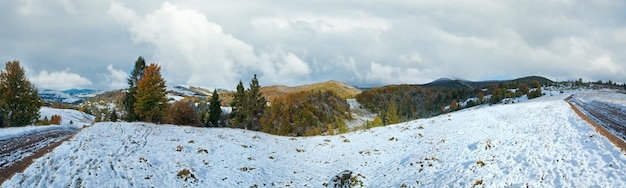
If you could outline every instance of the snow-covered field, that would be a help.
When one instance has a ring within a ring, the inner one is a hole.
[[[298,138],[276,136],[237,129],[213,128],[199,128],[139,123],[99,123],[84,129],[70,140],[38,160],[26,170],[4,183],[3,187],[182,187],[248,187],[256,185],[260,187],[321,187],[342,171],[348,170],[367,187],[398,187],[403,185],[415,187],[470,187],[474,185],[483,185],[489,187],[525,186],[536,187],[626,187],[626,157],[606,139],[598,134],[584,121],[576,115],[563,100],[568,94],[551,97],[547,96],[520,103],[505,105],[481,106],[435,117],[341,135]]]
[[[609,90],[591,90],[587,91],[584,91],[576,93],[576,98],[581,101],[586,102],[595,101],[600,102],[614,106],[618,108],[622,108],[626,109],[626,94],[615,92],[617,91]]]

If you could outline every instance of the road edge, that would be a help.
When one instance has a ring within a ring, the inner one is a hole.
[[[593,127],[597,133],[603,136],[609,140],[615,147],[619,148],[622,152],[626,152],[626,142],[613,134],[608,130],[594,121],[581,111],[573,104],[569,100],[573,98],[573,94],[565,99],[564,99],[570,106],[575,113]]]

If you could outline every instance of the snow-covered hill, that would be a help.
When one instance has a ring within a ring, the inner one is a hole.
[[[76,110],[66,109],[58,109],[46,107],[42,107],[40,110],[40,119],[46,117],[50,119],[52,115],[59,115],[62,119],[61,126],[67,126],[76,128],[80,128],[84,125],[91,125],[94,121],[94,116]],[[4,128],[0,129],[0,140],[6,139],[36,132],[41,132],[49,129],[54,126],[60,126],[58,125],[51,125],[49,126],[34,126],[16,127]],[[69,124],[71,120],[72,124]]]
[[[57,102],[70,104],[75,103],[82,101],[82,99],[62,92],[54,90],[44,89],[45,90],[40,90],[38,93],[41,98],[46,101],[53,102]]]
[[[355,172],[351,175],[368,187],[399,187],[403,185],[414,187],[471,187],[476,184],[491,187],[592,187],[626,187],[626,157],[606,139],[598,134],[583,120],[575,114],[563,99],[567,94],[508,105],[480,106],[432,118],[419,120],[340,135],[298,138],[277,136],[237,129],[215,128],[200,128],[140,123],[99,123],[84,129],[70,140],[38,160],[22,173],[5,182],[4,187],[102,187],[251,187],[322,187],[336,175],[345,170]]]
[[[73,104],[81,102],[85,99],[88,98],[94,97],[99,94],[101,94],[105,91],[101,91],[86,89],[71,89],[63,91],[60,91],[48,89],[41,89],[38,93],[41,98],[46,101],[53,102],[57,102],[69,104]]]

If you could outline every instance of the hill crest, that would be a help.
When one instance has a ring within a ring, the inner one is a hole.
[[[267,101],[271,101],[278,97],[293,93],[305,91],[315,91],[317,90],[332,91],[339,95],[340,97],[345,98],[351,98],[362,92],[360,90],[353,86],[345,83],[333,80],[329,81],[304,85],[289,87],[291,86],[276,85],[261,87],[261,92]]]

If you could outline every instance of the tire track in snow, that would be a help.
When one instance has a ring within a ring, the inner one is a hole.
[[[605,137],[618,148],[625,152],[626,152],[626,142],[614,134],[605,127],[599,124],[603,123],[605,124],[610,123],[607,126],[612,127],[618,126],[619,127],[624,126],[620,124],[613,125],[615,124],[610,124],[611,123],[616,123],[612,121],[606,122],[602,122],[602,117],[594,117],[593,119],[586,115],[592,112],[588,109],[585,109],[585,104],[578,100],[573,99],[573,95],[565,99],[565,100],[575,112],[579,116],[583,119],[588,123],[593,126],[596,131],[597,132]],[[600,112],[594,112],[595,115],[600,115]],[[599,108],[592,111],[602,110],[602,108]],[[615,115],[617,114],[612,114]]]
[[[48,130],[3,140],[0,140],[0,166],[0,184],[18,172],[22,172],[26,168],[31,165],[34,160],[42,156],[61,144],[63,142],[68,140],[73,135],[80,129],[64,127],[55,127]]]

